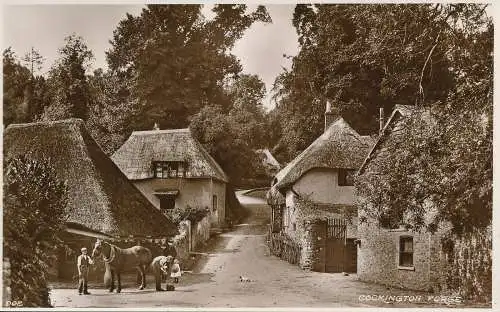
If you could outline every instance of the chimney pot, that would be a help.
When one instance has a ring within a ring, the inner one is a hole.
[[[324,113],[325,118],[324,133],[336,119],[338,116],[337,111],[334,107],[334,111],[332,111],[332,109],[330,101],[328,101],[326,102],[326,106],[325,115]]]

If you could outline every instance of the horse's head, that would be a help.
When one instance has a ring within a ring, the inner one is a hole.
[[[102,254],[103,246],[104,242],[102,240],[98,239],[97,239],[94,245],[94,246],[91,257],[93,258],[97,257]]]

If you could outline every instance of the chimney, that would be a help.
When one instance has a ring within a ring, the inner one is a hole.
[[[381,106],[381,108],[379,108],[379,135],[381,135],[384,127],[384,110]]]
[[[335,111],[337,110],[332,111],[332,109],[330,101],[327,100],[326,104],[325,117],[325,125],[324,129],[325,133],[326,131],[329,127],[335,120],[338,116],[338,115]]]
[[[160,130],[158,124],[155,122],[153,129],[154,130]]]

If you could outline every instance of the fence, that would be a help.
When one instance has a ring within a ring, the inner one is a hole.
[[[301,248],[299,244],[294,241],[289,237],[285,234],[279,233],[272,233],[269,227],[268,236],[268,244],[270,249],[270,253],[282,259],[287,261],[292,264],[299,264],[301,253]]]

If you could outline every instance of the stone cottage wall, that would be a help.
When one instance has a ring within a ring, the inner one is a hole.
[[[309,271],[323,271],[322,268],[324,268],[324,263],[325,251],[323,242],[325,237],[324,229],[325,227],[324,222],[319,221],[305,221],[304,232],[302,244],[302,252],[299,265],[302,269]]]
[[[293,206],[287,208],[289,215],[287,218],[289,223],[284,232],[293,240],[301,246],[301,253],[299,266],[305,270],[324,271],[325,259],[326,219],[330,218],[343,219],[349,219],[347,222],[346,236],[349,238],[356,238],[358,218],[355,214],[346,211],[328,210],[328,208],[318,206],[311,202],[301,199],[295,198]],[[291,225],[295,224],[295,228]]]
[[[371,224],[363,223],[358,226],[358,236],[360,240],[360,244],[358,247],[358,265],[357,272],[359,280],[374,282],[394,287],[428,291],[435,288],[436,277],[432,275],[431,267],[438,268],[437,263],[440,257],[437,248],[440,239],[439,235],[433,235],[426,233],[417,233],[400,230],[391,230],[381,228],[375,225],[373,219]],[[413,267],[412,269],[399,266],[399,241],[401,236],[413,236]]]

